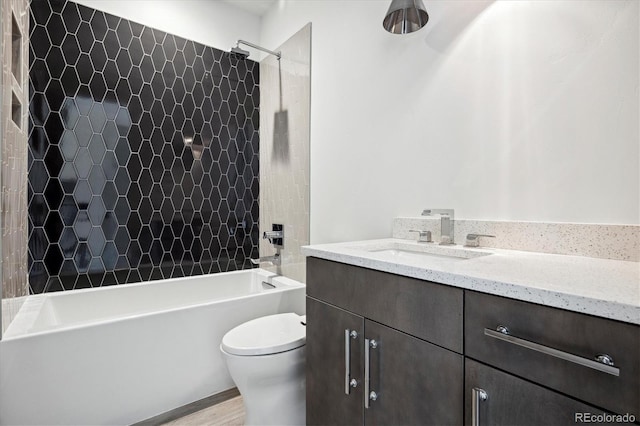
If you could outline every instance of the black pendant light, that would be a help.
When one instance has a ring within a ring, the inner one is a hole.
[[[428,21],[429,17],[422,0],[393,0],[383,21],[383,26],[386,31],[395,34],[407,34],[421,29]]]

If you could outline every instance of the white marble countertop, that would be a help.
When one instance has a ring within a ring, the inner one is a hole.
[[[304,246],[301,251],[306,255],[372,269],[535,303],[640,325],[640,263],[634,262],[565,255],[559,255],[490,248],[468,249],[460,246],[446,247],[399,239],[381,239],[375,240]],[[394,254],[374,250],[393,249],[443,253],[456,254],[470,258],[460,259]]]

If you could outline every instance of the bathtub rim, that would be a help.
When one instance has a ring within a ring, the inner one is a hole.
[[[130,288],[129,286],[138,287],[153,285],[163,281],[185,281],[198,279],[207,276],[242,274],[256,275],[266,282],[272,284],[277,284],[275,288],[264,292],[249,294],[211,301],[197,302],[156,311],[130,314],[92,321],[77,323],[65,326],[32,332],[22,330],[18,331],[13,336],[13,330],[21,325],[31,325],[35,322],[46,299],[58,297],[64,297],[66,292],[58,292],[51,294],[45,293],[27,296],[19,311],[2,335],[0,343],[30,338],[35,338],[47,335],[92,327],[98,324],[111,324],[139,318],[151,317],[167,313],[220,304],[226,302],[258,297],[262,295],[280,293],[306,287],[305,284],[260,268],[248,269],[183,277],[171,278],[160,280],[153,280],[126,284],[122,284],[123,287]],[[70,290],[75,294],[106,291],[119,289],[117,285],[113,286]],[[21,315],[22,309],[28,309],[33,303],[41,303],[36,312],[23,313],[24,319]]]

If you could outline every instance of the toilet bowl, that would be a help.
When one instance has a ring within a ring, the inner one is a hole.
[[[291,313],[285,313],[258,318],[240,325],[226,333],[222,340],[220,348],[226,360],[229,372],[243,398],[246,425],[305,425],[305,349],[306,331],[303,323],[306,317]]]

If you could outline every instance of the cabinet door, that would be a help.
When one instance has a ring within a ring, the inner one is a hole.
[[[369,402],[369,408],[365,410],[365,425],[461,425],[463,420],[463,356],[369,320],[365,320],[365,339],[376,340],[376,348],[369,348],[370,380],[370,391],[376,392],[378,399]]]
[[[307,296],[306,357],[306,412],[308,425],[359,425],[363,424],[362,355],[364,324],[363,318]],[[347,367],[351,373],[349,378],[357,381],[356,387],[345,387]],[[345,330],[357,332],[357,338],[349,338],[348,345],[345,336]],[[347,350],[349,354],[347,365]]]
[[[588,405],[540,386],[466,358],[465,364],[465,425],[565,425],[579,423],[584,423],[585,416],[596,416],[604,413]],[[486,394],[486,399],[478,401],[476,414],[472,409],[472,404],[475,397],[474,388],[483,390]]]

